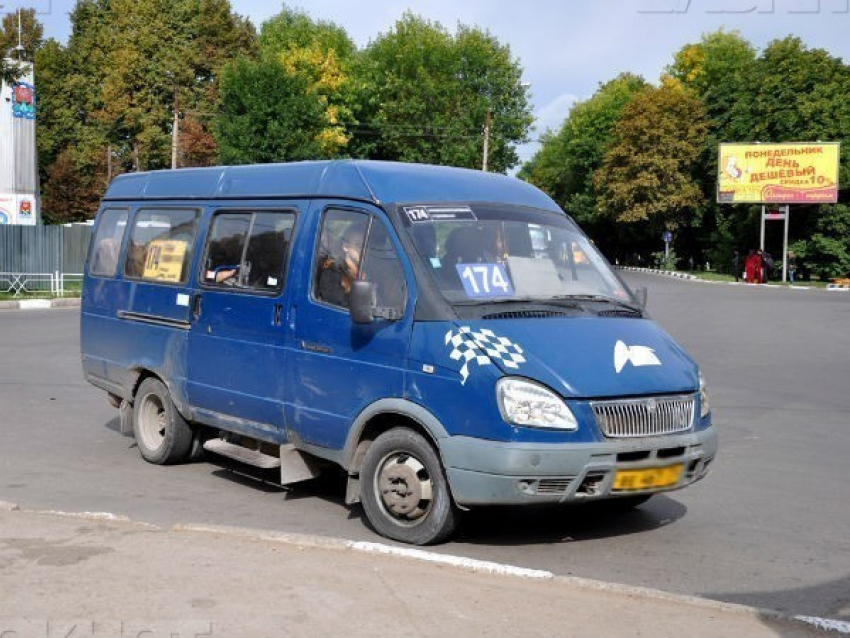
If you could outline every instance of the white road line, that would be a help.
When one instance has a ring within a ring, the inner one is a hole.
[[[464,568],[475,572],[514,576],[535,579],[554,579],[554,574],[547,571],[530,569],[504,564],[451,555],[442,554],[416,549],[395,547],[379,543],[350,541],[347,545],[351,550],[413,559],[420,561]]]

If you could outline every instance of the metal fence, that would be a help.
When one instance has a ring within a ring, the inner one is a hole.
[[[65,226],[0,226],[0,292],[18,297],[31,293],[46,293],[59,296],[78,290],[92,233],[92,227],[83,223]]]
[[[0,272],[41,273],[82,273],[91,235],[92,227],[83,223],[65,226],[32,226],[6,225],[0,226]]]

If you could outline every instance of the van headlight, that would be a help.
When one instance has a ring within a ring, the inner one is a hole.
[[[578,424],[571,410],[559,396],[542,385],[520,378],[506,377],[499,380],[496,385],[497,402],[502,416],[506,422],[523,427],[548,428],[572,431],[578,429]]]
[[[699,374],[699,387],[700,409],[700,417],[705,418],[710,412],[710,404],[704,378],[701,372]]]

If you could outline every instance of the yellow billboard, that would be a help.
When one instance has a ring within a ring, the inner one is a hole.
[[[718,203],[764,203],[783,204],[806,203],[836,203],[838,198],[839,143],[796,143],[766,144],[745,143],[741,144],[721,144],[719,148],[718,181]]]

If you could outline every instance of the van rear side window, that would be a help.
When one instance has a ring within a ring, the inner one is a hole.
[[[202,278],[205,285],[231,287],[261,291],[274,291],[281,288],[283,281],[283,273],[295,220],[294,212],[265,211],[261,212],[228,212],[219,214],[214,217],[206,254]]]
[[[191,253],[197,226],[197,211],[176,209],[147,209],[138,211],[134,219],[125,267],[125,275],[129,277],[168,283],[185,283],[188,277]]]
[[[102,213],[93,245],[90,264],[90,274],[102,277],[112,277],[116,274],[120,250],[127,224],[128,212],[124,210],[109,209]]]

